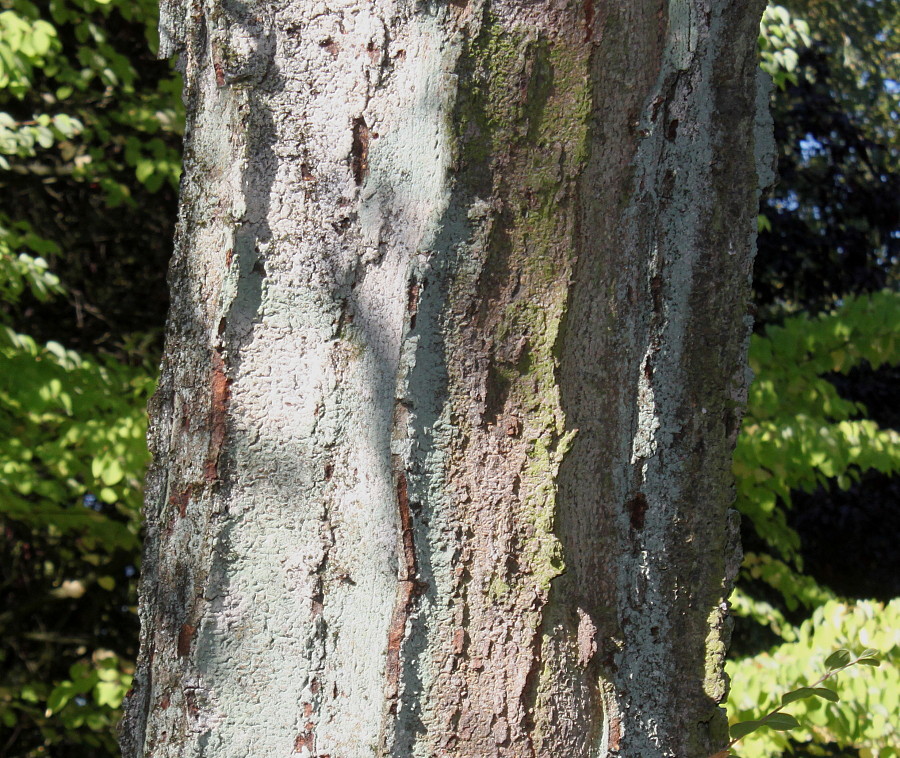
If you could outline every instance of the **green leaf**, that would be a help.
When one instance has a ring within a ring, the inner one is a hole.
[[[760,728],[762,725],[761,721],[751,720],[738,722],[730,726],[730,735],[731,739],[736,740],[740,739]]]
[[[20,698],[24,701],[34,703],[39,702],[40,696],[35,686],[31,684],[25,684],[20,691]]]
[[[138,180],[145,183],[149,177],[153,175],[156,169],[155,162],[149,159],[142,159],[136,164],[135,175]]]
[[[787,713],[774,713],[761,720],[761,725],[779,731],[785,731],[799,727],[800,725],[796,718]]]
[[[85,718],[85,722],[89,728],[95,731],[100,731],[108,727],[108,720],[104,712],[91,712]]]
[[[880,666],[880,660],[875,658],[861,658],[857,661],[859,664],[876,667]]]
[[[46,708],[46,712],[48,716],[60,710],[76,695],[76,691],[71,682],[63,682],[52,690],[47,700]]]
[[[796,701],[814,696],[817,694],[814,688],[808,687],[802,687],[795,690],[783,694],[781,700],[781,705],[784,706]]]
[[[124,477],[124,471],[119,460],[114,458],[107,461],[101,472],[100,478],[104,484],[111,487],[119,483]]]
[[[118,682],[120,678],[120,673],[116,667],[117,663],[116,659],[111,659],[111,665],[98,669],[98,677],[101,682]]]
[[[841,648],[834,652],[825,659],[825,666],[830,670],[838,669],[848,664],[851,659],[851,653],[846,649]]]
[[[840,699],[837,693],[829,688],[821,687],[812,688],[815,696],[822,698],[831,702],[838,702]]]
[[[122,703],[124,696],[127,691],[118,681],[114,682],[100,682],[95,689],[94,699],[97,704],[101,706],[107,706],[111,708],[118,708]]]

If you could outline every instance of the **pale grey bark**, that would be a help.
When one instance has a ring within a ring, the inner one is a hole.
[[[122,732],[125,758],[287,756],[420,756],[685,757],[707,755],[724,745],[725,602],[737,561],[730,460],[746,388],[746,315],[760,164],[767,162],[766,119],[756,94],[755,42],[762,3],[719,0],[361,2],[199,0],[163,4],[163,53],[181,56],[189,111],[181,217],[171,274],[173,303],[160,388],[154,402],[141,617],[141,659]]]

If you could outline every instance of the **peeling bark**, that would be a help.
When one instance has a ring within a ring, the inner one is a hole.
[[[162,53],[180,55],[189,113],[180,223],[171,271],[173,302],[160,388],[153,402],[141,607],[141,656],[121,735],[125,758],[192,756],[412,756],[685,757],[710,755],[726,742],[723,659],[728,633],[725,603],[738,562],[730,463],[746,388],[747,301],[759,180],[768,181],[767,117],[757,93],[755,46],[762,3],[725,0],[454,1],[447,3],[194,0],[163,5]]]

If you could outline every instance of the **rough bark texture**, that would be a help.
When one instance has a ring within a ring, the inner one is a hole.
[[[746,316],[762,143],[754,56],[761,0],[410,1],[172,0],[163,7],[163,53],[181,55],[189,114],[181,219],[171,274],[173,306],[159,392],[154,401],[142,603],[142,654],[122,733],[125,757],[390,756],[703,757],[724,745],[725,599],[737,564],[730,461],[746,386]]]

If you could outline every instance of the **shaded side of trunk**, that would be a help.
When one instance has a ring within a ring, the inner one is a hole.
[[[199,755],[408,756],[701,756],[724,743],[724,603],[737,562],[729,467],[745,389],[745,316],[757,199],[755,43],[761,4],[703,0],[560,3],[475,0],[444,4],[209,1],[164,8],[163,51],[181,53],[190,117],[166,359],[154,404],[142,602],[142,653],[122,737],[126,758]]]

